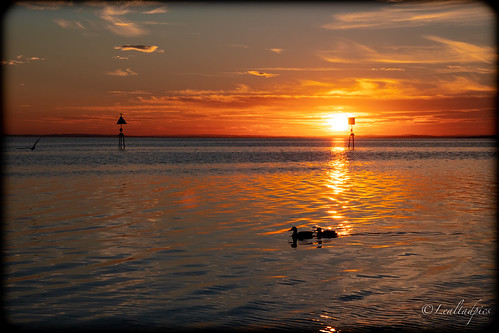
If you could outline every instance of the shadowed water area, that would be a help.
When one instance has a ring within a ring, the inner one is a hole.
[[[263,329],[325,332],[376,329],[482,329],[492,321],[495,305],[496,142],[486,139],[356,139],[356,150],[347,150],[345,140],[251,139],[179,139],[127,138],[127,149],[119,152],[114,138],[42,138],[34,151],[16,148],[32,146],[35,138],[8,138],[4,146],[4,307],[8,322],[22,328],[121,329]],[[337,230],[339,238],[299,240],[293,248],[290,227],[312,231],[316,226]],[[483,308],[471,317],[465,310]],[[442,310],[458,308],[461,300],[461,313]]]

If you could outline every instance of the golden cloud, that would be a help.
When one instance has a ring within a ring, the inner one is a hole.
[[[460,24],[488,20],[492,21],[494,18],[493,12],[485,5],[478,2],[425,2],[417,3],[386,4],[380,5],[379,9],[368,11],[339,14],[333,15],[333,22],[324,25],[321,27],[328,29],[340,30],[353,29],[377,28],[381,29],[420,26],[425,25],[443,23],[453,23]]]
[[[435,36],[425,36],[423,37],[439,44],[419,46],[402,46],[386,48],[380,47],[375,48],[352,41],[344,40],[336,44],[335,47],[329,50],[322,50],[317,52],[318,56],[327,61],[333,63],[358,64],[362,64],[366,62],[398,64],[446,64],[485,62],[483,63],[491,64],[495,62],[495,56],[493,48],[486,46],[480,46],[465,42],[451,40]]]
[[[135,45],[125,44],[127,45],[115,46],[114,49],[124,51],[137,51],[147,53],[151,53],[155,52],[158,48],[158,46],[152,45]]]
[[[255,71],[247,71],[246,73],[251,75],[263,77],[268,78],[272,77],[279,76],[279,74],[270,73]]]
[[[129,76],[138,75],[137,73],[128,68],[124,69],[126,70],[118,69],[114,71],[107,71],[106,73],[107,75],[116,76]]]

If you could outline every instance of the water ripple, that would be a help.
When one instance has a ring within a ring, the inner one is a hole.
[[[494,148],[488,141],[463,141],[461,145],[452,141],[360,141],[354,152],[328,140],[145,140],[131,140],[129,150],[120,153],[95,139],[87,141],[91,146],[48,139],[46,148],[31,154],[7,147],[5,232],[6,314],[10,321],[23,327],[103,328],[253,329],[315,331],[360,329],[422,329],[430,327],[481,329],[490,322],[491,316],[476,316],[467,327],[463,317],[422,315],[422,307],[429,303],[452,308],[463,298],[467,306],[481,298],[485,309],[493,306],[496,195]],[[292,242],[290,226],[309,231],[318,226],[337,230],[339,238]]]

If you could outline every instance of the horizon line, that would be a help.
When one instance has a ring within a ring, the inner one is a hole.
[[[127,135],[128,138],[241,138],[284,139],[318,139],[347,138],[349,137],[344,135],[304,136],[280,135],[240,135],[218,134],[185,134],[183,135]],[[415,134],[393,135],[380,135],[370,134],[368,135],[357,136],[357,138],[416,138],[414,139],[421,138],[496,138],[498,134],[486,135],[423,135]],[[111,137],[117,137],[117,135],[111,134],[93,134],[79,133],[57,134],[3,134],[4,137]]]

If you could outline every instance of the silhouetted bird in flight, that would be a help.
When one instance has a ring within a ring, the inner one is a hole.
[[[30,148],[33,152],[34,149],[35,151],[36,145],[40,139],[39,137],[35,142],[33,146]]]
[[[35,150],[37,144],[41,138],[38,138],[35,142],[32,147],[19,147],[15,149],[29,149],[33,151],[34,150]]]

